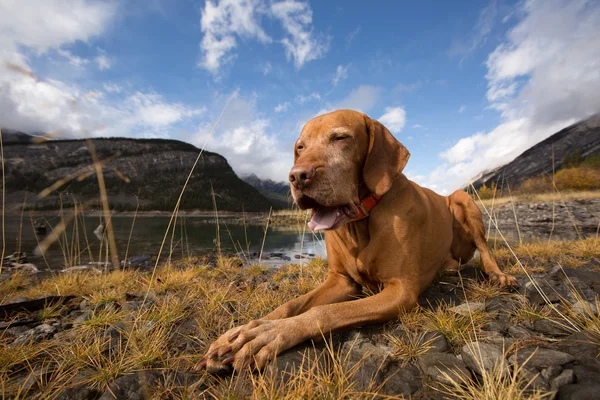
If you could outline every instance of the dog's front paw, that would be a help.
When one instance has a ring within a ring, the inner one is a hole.
[[[223,373],[232,367],[238,371],[251,366],[262,368],[279,353],[293,346],[302,340],[298,334],[298,330],[293,327],[288,320],[256,320],[228,331],[212,344],[204,358],[196,365],[196,369],[206,368],[209,373]]]
[[[500,272],[493,272],[488,274],[490,281],[497,284],[502,288],[512,289],[517,288],[520,286],[517,280],[513,276]]]

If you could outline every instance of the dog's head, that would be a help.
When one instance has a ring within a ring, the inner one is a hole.
[[[311,119],[304,127],[294,149],[294,165],[289,174],[292,196],[300,209],[313,209],[313,215],[309,225],[314,230],[325,230],[334,229],[358,217],[359,191],[363,186],[376,195],[382,195],[389,190],[393,182],[401,173],[409,159],[409,151],[380,123],[359,112],[348,110],[340,110]]]

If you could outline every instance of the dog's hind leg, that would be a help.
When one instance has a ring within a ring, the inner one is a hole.
[[[467,235],[473,242],[480,254],[481,268],[488,276],[491,281],[496,282],[502,287],[507,286],[512,287],[519,285],[515,278],[502,272],[499,268],[494,258],[490,253],[485,236],[485,229],[483,223],[482,214],[479,208],[472,198],[466,192],[458,190],[451,194],[449,198],[452,207],[460,207],[462,210],[460,223],[467,232]]]

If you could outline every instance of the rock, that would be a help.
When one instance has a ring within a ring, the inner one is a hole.
[[[511,312],[516,305],[516,298],[512,295],[507,295],[506,294],[502,295],[496,296],[490,299],[486,300],[486,311],[490,312],[494,312],[502,314],[506,314]]]
[[[89,389],[86,384],[82,384],[61,390],[55,397],[56,400],[93,400],[98,398],[101,393],[95,390]]]
[[[518,377],[528,384],[528,389],[538,390],[542,390],[546,391],[550,389],[550,385],[543,377],[540,372],[532,368],[521,368],[518,372]]]
[[[430,377],[434,381],[446,384],[451,383],[452,379],[459,381],[471,378],[471,374],[463,362],[453,355],[448,353],[440,353],[430,352],[418,358],[418,363],[424,373]]]
[[[545,348],[535,347],[531,347],[520,350],[510,357],[509,362],[513,365],[517,364],[522,366],[526,361],[526,366],[530,368],[534,367],[542,369],[547,367],[563,365],[573,361],[575,358],[569,354]]]
[[[546,381],[550,381],[557,376],[562,372],[562,367],[558,366],[553,366],[545,368],[541,371],[541,375]]]
[[[86,299],[85,299],[81,301],[79,305],[79,309],[83,311],[88,310],[90,308],[90,304],[88,300]]]
[[[555,391],[566,385],[571,384],[574,380],[574,374],[572,370],[567,369],[563,371],[558,376],[551,380],[551,389]]]
[[[530,303],[540,305],[547,304],[546,298],[552,303],[556,303],[560,302],[560,296],[548,282],[536,278],[536,284],[538,285],[538,289],[531,281],[526,282],[524,286],[523,286],[525,294]],[[545,297],[540,293],[540,289],[544,293]]]
[[[90,310],[86,310],[88,311],[85,311],[80,315],[76,318],[74,319],[72,323],[74,327],[80,326],[81,325],[86,321],[88,320],[92,313]]]
[[[424,334],[423,338],[423,342],[428,343],[431,348],[429,351],[439,352],[442,353],[448,351],[450,347],[447,340],[444,335],[437,331],[431,331]]]
[[[565,327],[565,323],[555,321],[548,319],[539,319],[534,321],[533,327],[535,331],[545,334],[555,336],[565,336],[570,334],[571,332]]]
[[[514,339],[507,337],[503,336],[500,332],[490,331],[492,332],[486,332],[485,336],[481,340],[486,343],[490,344],[501,350],[505,350],[509,348],[515,341]]]
[[[569,384],[560,388],[557,397],[558,400],[589,400],[598,398],[598,394],[600,393],[600,384]]]
[[[5,332],[15,337],[19,336],[31,329],[26,326],[14,326],[14,327],[7,328]]]
[[[40,272],[39,270],[34,264],[30,263],[25,263],[23,264],[13,264],[12,267],[13,271],[18,270],[16,271],[21,271],[27,274],[35,274]]]
[[[593,303],[588,301],[583,300],[579,300],[572,305],[571,310],[574,314],[580,317],[588,318],[594,316],[598,316],[598,310],[597,306]]]
[[[82,265],[80,266],[75,266],[63,269],[63,270],[59,271],[66,274],[83,273],[90,273],[98,275],[102,274],[101,270],[92,265]]]
[[[21,335],[16,338],[12,343],[16,345],[20,345],[30,343],[37,343],[47,339],[51,338],[57,330],[57,328],[51,325],[45,324],[40,325],[27,331]]]
[[[396,361],[391,358],[391,348],[383,346],[376,346],[369,342],[364,341],[353,346],[348,342],[344,343],[342,350],[344,353],[349,352],[348,359],[351,368],[356,368],[356,373],[354,377],[357,383],[358,390],[371,390],[375,387],[382,385],[381,390],[381,394],[401,394],[408,397],[420,389],[419,374],[418,369],[411,365],[403,367]]]
[[[129,301],[123,306],[123,310],[128,311],[137,311],[143,309],[147,309],[151,307],[154,303],[151,299],[147,299],[145,302],[142,300]]]
[[[146,393],[152,393],[152,389],[159,375],[155,372],[144,371],[139,373],[126,375],[117,378],[102,395],[98,400],[144,400],[147,398]]]
[[[508,334],[515,339],[524,339],[529,338],[533,336],[533,332],[528,329],[524,327],[519,325],[515,325],[508,328]]]
[[[598,346],[597,341],[586,332],[577,332],[556,342],[556,349],[563,352],[573,355],[575,359],[580,361],[591,359],[596,359],[596,355],[600,354],[600,346]]]
[[[575,365],[569,368],[573,370],[575,377],[578,383],[600,384],[600,361],[596,359],[587,361],[585,364]]]
[[[488,322],[484,325],[482,329],[486,331],[499,332],[506,332],[508,328],[508,324],[506,321],[502,320],[493,320],[489,322]]]
[[[482,311],[486,310],[485,309],[485,304],[480,302],[473,302],[469,303],[464,303],[454,307],[450,308],[449,310],[458,314],[468,316],[475,312]]]
[[[509,374],[508,365],[504,357],[504,353],[494,346],[484,343],[476,342],[472,342],[464,345],[461,350],[462,359],[466,366],[481,376],[484,370],[488,372],[496,371],[500,368],[503,372],[503,376],[507,376]]]

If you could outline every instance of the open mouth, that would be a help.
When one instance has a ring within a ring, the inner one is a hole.
[[[314,231],[327,230],[335,228],[343,221],[344,217],[351,219],[355,218],[359,214],[356,206],[352,203],[340,206],[325,206],[320,204],[315,200],[308,196],[301,196],[297,201],[298,206],[302,209],[312,209],[312,217],[308,224],[309,228]]]

